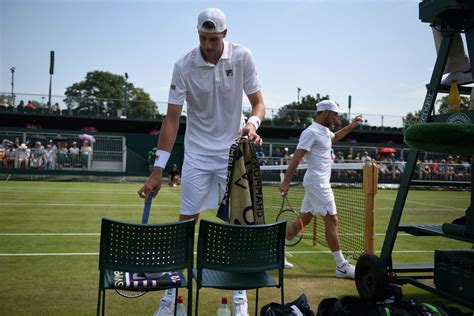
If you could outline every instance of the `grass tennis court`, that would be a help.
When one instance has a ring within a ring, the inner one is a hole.
[[[100,220],[103,216],[123,221],[140,222],[143,202],[136,193],[141,183],[97,183],[71,182],[5,181],[0,183],[0,271],[2,278],[0,285],[0,315],[91,315],[96,313],[98,279],[98,260]],[[354,281],[334,278],[334,263],[328,249],[319,246],[313,247],[310,240],[304,240],[299,245],[289,250],[293,256],[289,259],[296,267],[285,272],[285,296],[287,301],[294,300],[302,293],[306,294],[312,308],[315,312],[319,301],[327,297],[357,294]],[[470,193],[457,191],[432,191],[412,190],[408,197],[402,223],[439,223],[448,222],[464,213],[470,201]],[[416,237],[400,234],[397,239],[393,261],[433,261],[433,249],[471,249],[470,244],[439,238]],[[149,293],[139,299],[125,299],[108,290],[107,297],[107,311],[109,315],[152,315],[158,306],[161,293]],[[179,209],[179,188],[164,186],[151,211],[150,223],[176,221]],[[379,190],[376,201],[376,249],[380,250],[397,190]],[[202,315],[214,315],[222,296],[230,297],[232,292],[204,289],[200,298],[200,310]],[[403,286],[404,297],[413,296],[422,301],[430,301],[438,298],[420,289],[409,286]],[[260,306],[279,299],[279,289],[261,289]],[[255,291],[248,291],[249,311],[253,310]],[[212,219],[216,216],[214,210],[203,213],[204,218]]]

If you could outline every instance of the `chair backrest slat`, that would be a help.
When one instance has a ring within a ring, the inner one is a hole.
[[[180,222],[164,224],[150,225],[125,223],[104,218],[102,222],[99,267],[100,270],[108,269],[122,271],[146,272],[174,271],[186,268],[192,268],[193,262],[194,226],[194,221]]]
[[[283,265],[284,247],[284,239],[286,226],[286,222],[282,222],[265,225],[236,225],[219,223],[201,220],[198,241],[198,250],[197,269],[206,268],[224,271],[237,271],[246,272],[259,271],[279,268]]]

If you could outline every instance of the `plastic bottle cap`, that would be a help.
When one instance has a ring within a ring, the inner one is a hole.
[[[221,301],[221,304],[227,304],[227,298],[225,297],[223,297]]]
[[[178,301],[177,299],[178,304],[183,303],[184,299],[183,300],[183,296],[178,296]]]

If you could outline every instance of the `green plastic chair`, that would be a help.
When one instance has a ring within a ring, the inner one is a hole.
[[[270,287],[278,287],[281,291],[281,304],[284,304],[284,246],[286,222],[281,222],[264,225],[237,225],[212,222],[205,220],[201,220],[199,230],[196,269],[192,272],[197,284],[195,315],[198,315],[199,299],[199,289],[204,288],[214,288],[230,290],[241,290],[256,289],[255,315],[258,315],[258,294],[259,288]],[[274,280],[266,271],[278,268],[278,281]]]
[[[172,288],[187,288],[188,296],[188,315],[192,315],[192,276],[194,249],[194,220],[156,225],[128,223],[120,222],[104,218],[102,220],[99,261],[99,268],[100,272],[97,311],[98,316],[102,308],[102,315],[105,315],[105,298],[107,289],[115,289],[114,271],[141,273],[178,272],[182,284],[178,286],[170,285],[163,285],[159,286],[133,289],[139,292],[157,291]],[[187,269],[187,278],[183,275]],[[179,293],[176,289],[176,299]]]

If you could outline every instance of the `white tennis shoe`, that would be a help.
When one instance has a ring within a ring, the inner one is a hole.
[[[336,264],[336,268],[335,270],[337,279],[338,278],[345,278],[354,279],[355,275],[355,266],[351,264],[346,261],[343,265],[339,267]]]
[[[157,311],[155,312],[153,316],[170,316],[174,315],[174,307],[175,309],[174,299],[172,299],[168,297],[164,296],[166,297],[161,298],[160,303],[160,305]]]
[[[246,291],[240,290],[239,291],[235,291],[233,292],[233,296],[232,315],[235,316],[249,316],[248,309],[248,305],[247,300]]]

